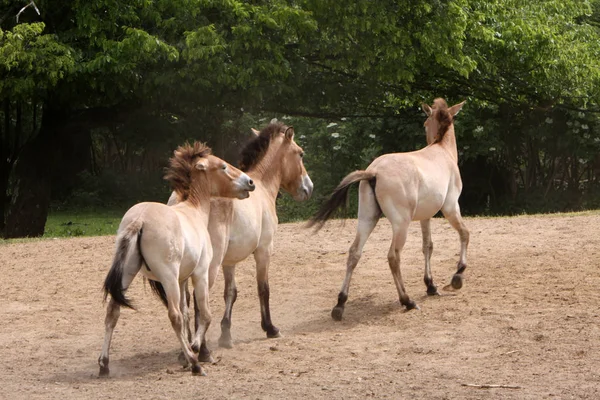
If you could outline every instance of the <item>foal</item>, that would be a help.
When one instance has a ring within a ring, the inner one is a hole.
[[[185,145],[175,151],[165,176],[183,202],[171,207],[163,204],[146,202],[137,204],[127,211],[119,226],[116,243],[116,250],[112,266],[104,282],[104,299],[110,292],[111,298],[107,308],[105,323],[105,335],[102,352],[99,358],[100,376],[107,376],[109,372],[109,350],[113,332],[119,317],[121,306],[133,308],[124,293],[140,270],[152,282],[159,282],[168,308],[168,315],[187,362],[192,365],[192,373],[196,375],[204,374],[185,335],[184,317],[181,311],[183,299],[181,292],[187,279],[191,277],[193,284],[200,316],[200,326],[196,332],[197,340],[202,342],[211,319],[208,301],[208,267],[212,257],[212,247],[207,230],[211,195],[242,199],[249,198],[249,192],[254,190],[254,183],[246,174],[211,154],[210,149],[197,141],[193,146]]]
[[[461,247],[457,270],[451,282],[453,288],[460,289],[463,281],[462,274],[466,268],[466,253],[469,240],[469,233],[461,217],[458,199],[462,189],[453,119],[463,106],[464,102],[448,108],[445,100],[439,98],[434,101],[433,107],[423,104],[423,109],[428,116],[425,125],[428,146],[418,151],[382,155],[371,163],[365,171],[355,171],[346,176],[309,222],[308,227],[316,225],[319,230],[338,207],[345,203],[350,185],[359,181],[359,196],[358,225],[355,239],[349,250],[346,274],[336,305],[332,311],[332,319],[341,321],[348,295],[352,274],[361,256],[364,245],[383,212],[390,221],[393,229],[393,237],[388,256],[388,261],[401,303],[409,310],[418,307],[405,291],[400,269],[400,253],[405,243],[410,222],[418,220],[421,224],[425,262],[424,280],[428,295],[439,294],[431,276],[430,261],[433,248],[430,229],[430,219],[440,210],[459,234]]]

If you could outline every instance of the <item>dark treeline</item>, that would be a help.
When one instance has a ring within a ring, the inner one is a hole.
[[[519,0],[394,1],[390,0],[322,1],[114,0],[75,2],[0,0],[0,194],[0,230],[4,237],[41,236],[50,208],[124,207],[143,200],[166,201],[169,190],[161,179],[163,166],[174,148],[186,140],[206,140],[216,154],[234,162],[252,127],[260,128],[275,117],[295,126],[298,141],[306,151],[306,165],[316,186],[314,200],[298,205],[285,195],[280,200],[281,220],[307,217],[346,173],[365,166],[380,153],[415,150],[425,145],[421,104],[443,96],[451,103],[468,100],[456,123],[464,188],[461,204],[465,215],[574,210],[599,206],[600,140],[600,9],[598,0],[550,0],[542,2]]]

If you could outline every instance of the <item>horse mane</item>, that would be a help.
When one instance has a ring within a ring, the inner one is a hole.
[[[437,98],[434,100],[433,109],[437,120],[439,124],[439,128],[436,143],[442,140],[445,134],[452,123],[453,122],[453,118],[448,109],[448,106],[445,100],[441,98]]]
[[[168,181],[171,187],[176,193],[180,201],[185,201],[189,197],[192,180],[192,173],[198,158],[206,157],[212,154],[211,149],[205,144],[197,141],[192,145],[186,143],[175,150],[173,157],[170,158],[169,165],[165,170],[165,174],[164,179]]]
[[[283,132],[287,129],[286,125],[280,122],[272,122],[260,131],[260,132],[255,138],[251,139],[241,151],[240,156],[239,167],[243,172],[247,172],[257,165],[262,159],[266,153],[272,139],[277,134]]]

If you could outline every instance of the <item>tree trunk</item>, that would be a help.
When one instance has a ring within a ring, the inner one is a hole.
[[[15,165],[13,192],[5,222],[4,233],[4,238],[35,237],[43,235],[50,203],[52,170],[57,160],[57,151],[60,147],[57,142],[58,132],[66,123],[66,114],[58,110],[54,110],[49,107],[44,107],[40,132],[30,142],[24,145]]]
[[[23,148],[15,166],[15,179],[12,197],[6,219],[4,234],[4,238],[34,237],[43,235],[50,201],[51,187],[52,149],[52,142],[46,136],[41,133]]]

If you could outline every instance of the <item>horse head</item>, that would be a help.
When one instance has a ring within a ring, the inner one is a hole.
[[[440,142],[452,124],[455,116],[462,108],[466,101],[457,104],[449,108],[445,100],[441,98],[436,98],[432,107],[424,103],[422,104],[422,108],[428,117],[424,124],[428,144]]]
[[[294,140],[294,131],[293,127],[284,127],[283,138],[283,142],[280,149],[281,157],[281,172],[282,174],[281,187],[286,191],[297,201],[303,201],[307,200],[311,197],[313,189],[313,184],[304,166],[303,161],[304,151]]]
[[[203,143],[196,142],[192,145],[188,144],[179,147],[171,158],[164,178],[170,182],[180,201],[188,200],[196,193],[208,190],[211,196],[245,199],[249,197],[249,192],[255,189],[252,179],[245,173],[221,159],[211,154],[211,149]],[[208,187],[202,187],[205,183],[199,176],[205,177],[208,181]]]

